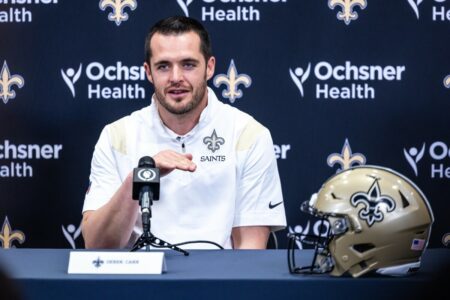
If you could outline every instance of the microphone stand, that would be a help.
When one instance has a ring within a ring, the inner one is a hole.
[[[140,200],[142,218],[143,232],[139,239],[135,243],[131,251],[132,252],[136,251],[146,246],[146,251],[150,251],[150,246],[157,248],[167,248],[183,253],[186,257],[190,253],[186,251],[157,237],[152,234],[150,230],[151,224],[150,217],[151,219],[151,208],[153,196],[151,189],[147,186],[143,186],[140,195],[141,202]]]

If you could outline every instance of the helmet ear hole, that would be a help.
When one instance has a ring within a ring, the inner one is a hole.
[[[363,253],[372,249],[376,246],[370,243],[361,243],[363,244],[359,244],[353,245],[352,249],[353,248],[356,251],[360,253]]]
[[[400,196],[402,201],[402,205],[404,209],[405,208],[409,206],[410,204],[406,197],[405,197],[401,191],[399,191]]]

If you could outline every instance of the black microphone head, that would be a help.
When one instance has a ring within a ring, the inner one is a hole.
[[[153,158],[149,156],[145,156],[139,159],[138,167],[133,170],[133,177],[132,198],[139,201],[140,190],[145,186],[149,187],[153,194],[153,200],[158,200],[159,198],[160,178],[159,169],[155,167],[155,162]]]
[[[154,168],[155,166],[155,162],[153,158],[149,156],[145,156],[141,158],[140,159],[138,165],[139,168]]]

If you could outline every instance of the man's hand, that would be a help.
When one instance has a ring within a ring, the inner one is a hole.
[[[161,176],[164,176],[176,169],[185,171],[194,172],[196,169],[196,164],[192,161],[193,155],[188,153],[183,154],[170,150],[164,150],[155,155],[153,158],[155,161],[156,167],[160,169]]]

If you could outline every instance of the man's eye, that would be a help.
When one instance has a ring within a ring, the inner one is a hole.
[[[166,65],[158,65],[157,68],[157,70],[164,70],[168,69],[168,66]]]
[[[184,66],[184,68],[189,69],[191,69],[195,67],[196,65],[193,63],[186,63],[182,66]]]

